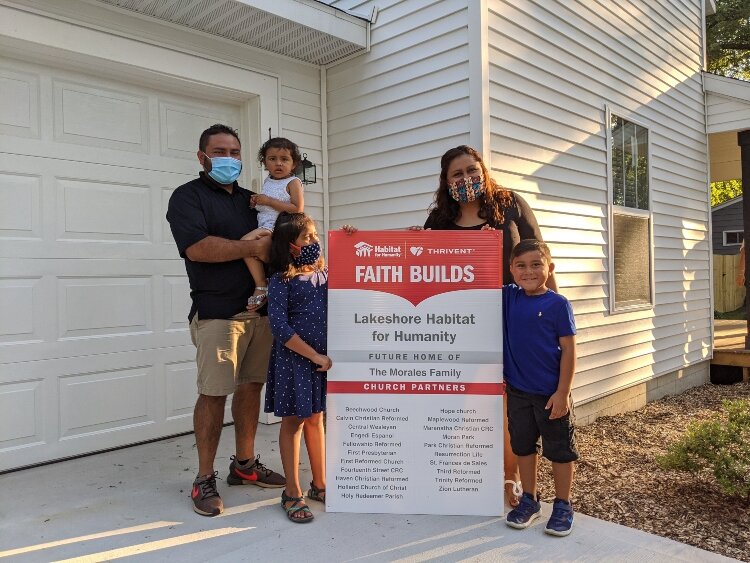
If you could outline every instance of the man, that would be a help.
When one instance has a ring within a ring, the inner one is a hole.
[[[170,198],[167,217],[180,254],[184,258],[191,289],[192,306],[189,315],[191,337],[197,349],[198,397],[194,412],[194,425],[199,467],[191,492],[195,513],[213,517],[223,512],[223,503],[216,489],[214,462],[222,427],[226,396],[233,393],[232,410],[235,426],[236,452],[232,459],[227,480],[229,485],[252,484],[264,487],[280,488],[286,486],[284,477],[266,468],[255,455],[254,445],[260,407],[260,392],[265,381],[272,342],[272,338],[265,309],[248,310],[248,297],[254,292],[254,283],[242,258],[252,257],[266,260],[270,237],[260,240],[240,240],[242,236],[257,228],[257,212],[249,206],[252,192],[238,186],[237,181],[242,168],[240,142],[236,130],[217,123],[201,134],[197,156],[203,170],[197,178],[177,188]]]

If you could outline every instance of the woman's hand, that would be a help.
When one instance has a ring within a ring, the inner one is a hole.
[[[343,225],[342,225],[341,229],[348,235],[351,235],[358,231],[358,230],[355,226],[347,224]]]
[[[482,226],[481,230],[492,230],[490,231],[498,230],[488,224],[486,224]]]

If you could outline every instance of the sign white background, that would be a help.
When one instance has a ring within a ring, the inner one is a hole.
[[[327,510],[343,512],[499,515],[503,508],[502,468],[502,395],[449,393],[441,394],[411,392],[413,386],[498,383],[502,380],[501,290],[467,290],[438,294],[416,305],[396,295],[368,290],[330,289],[329,294],[329,353],[335,364],[328,374],[329,388],[327,403]],[[395,383],[406,385],[407,393],[331,392],[339,382]],[[421,323],[357,323],[371,314],[380,315],[421,316]],[[473,324],[426,324],[428,313],[451,319],[456,315],[465,320],[473,315]],[[436,334],[441,341],[398,341],[396,332],[407,334]],[[452,335],[452,344],[444,335]]]

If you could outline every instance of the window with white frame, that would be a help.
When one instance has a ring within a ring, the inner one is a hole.
[[[728,231],[723,231],[723,246],[737,246],[741,245],[744,239],[744,232],[739,230],[732,230]]]
[[[649,131],[645,126],[619,116],[607,109],[607,132],[608,140],[610,196],[610,310],[617,311],[647,308],[653,306],[653,288],[651,231],[652,223],[650,204]]]

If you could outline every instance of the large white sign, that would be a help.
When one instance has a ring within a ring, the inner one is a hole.
[[[497,515],[503,512],[501,276],[501,236],[499,232],[420,232],[358,232],[351,236],[341,232],[329,233],[329,293],[328,352],[334,363],[328,374],[327,417],[327,510],[343,512],[478,515]]]

